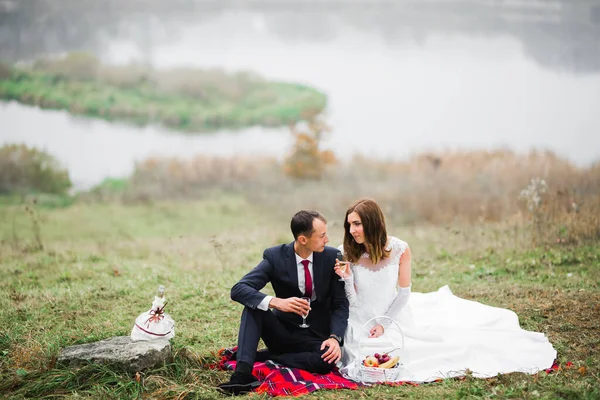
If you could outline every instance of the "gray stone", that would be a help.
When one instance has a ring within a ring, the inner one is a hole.
[[[77,367],[91,363],[104,364],[126,369],[131,372],[137,372],[164,362],[170,359],[171,353],[171,346],[168,339],[162,339],[150,341],[132,341],[130,336],[119,336],[97,342],[67,347],[60,351],[57,362],[62,365],[70,367]]]

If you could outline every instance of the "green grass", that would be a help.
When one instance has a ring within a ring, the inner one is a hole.
[[[287,220],[239,196],[216,194],[201,201],[157,203],[151,205],[89,204],[78,203],[66,208],[36,208],[44,251],[35,250],[32,214],[24,211],[24,205],[0,204],[0,272],[3,276],[0,296],[0,392],[8,398],[120,398],[172,398],[199,399],[224,398],[214,388],[230,374],[206,368],[206,364],[216,360],[214,354],[218,348],[235,344],[241,306],[229,300],[229,288],[260,260],[263,248],[292,240]],[[486,380],[469,378],[417,386],[377,386],[360,390],[318,391],[307,398],[448,398],[591,399],[599,397],[600,293],[600,251],[597,243],[575,247],[528,248],[527,231],[508,230],[496,224],[464,227],[390,226],[388,231],[410,243],[413,255],[413,291],[428,292],[448,283],[456,295],[516,311],[524,328],[545,332],[557,350],[563,369],[549,375],[509,374]],[[106,367],[90,365],[73,371],[54,366],[60,348],[130,333],[135,316],[147,309],[159,284],[167,286],[168,310],[177,323],[173,362],[142,373],[138,382],[133,375]],[[339,244],[342,235],[339,224],[330,223],[331,244]]]
[[[180,72],[190,76],[190,85],[169,88],[159,82],[165,79],[159,71],[147,71],[157,76],[156,81],[144,79],[142,74],[136,81],[121,83],[95,76],[77,77],[50,70],[23,69],[13,68],[8,72],[0,75],[0,99],[39,106],[43,108],[67,110],[71,113],[110,120],[114,120],[143,125],[158,123],[178,130],[199,132],[227,128],[237,129],[256,125],[267,126],[283,126],[303,120],[305,113],[319,113],[325,108],[327,100],[325,95],[317,90],[303,85],[291,83],[265,81],[261,79],[219,74],[217,83],[207,72],[201,70]],[[192,80],[198,76],[203,77],[199,83]]]

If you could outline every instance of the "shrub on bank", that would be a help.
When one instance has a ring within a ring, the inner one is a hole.
[[[327,168],[337,163],[334,153],[330,150],[322,150],[324,137],[331,131],[330,127],[322,118],[318,117],[318,113],[315,109],[310,116],[305,117],[306,122],[304,127],[300,127],[295,124],[291,126],[291,132],[295,139],[292,149],[284,161],[283,170],[286,175],[295,179],[306,179],[319,180],[324,178],[326,173]]]
[[[40,193],[65,195],[72,186],[72,184],[67,170],[61,167],[56,158],[44,151],[28,147],[22,144],[11,144],[0,147],[0,195],[23,195],[31,193]]]

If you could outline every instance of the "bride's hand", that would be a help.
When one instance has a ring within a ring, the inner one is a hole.
[[[336,264],[335,262],[334,272],[343,279],[346,279],[352,275],[351,269],[349,267],[349,262],[345,261],[339,261],[336,257]]]
[[[371,338],[375,338],[379,337],[384,334],[384,329],[382,325],[378,324],[371,328],[369,337]]]

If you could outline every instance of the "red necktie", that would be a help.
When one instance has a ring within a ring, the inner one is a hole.
[[[312,298],[312,278],[308,267],[309,265],[309,260],[302,260],[301,263],[302,263],[304,267],[305,281],[305,296],[311,298]]]

